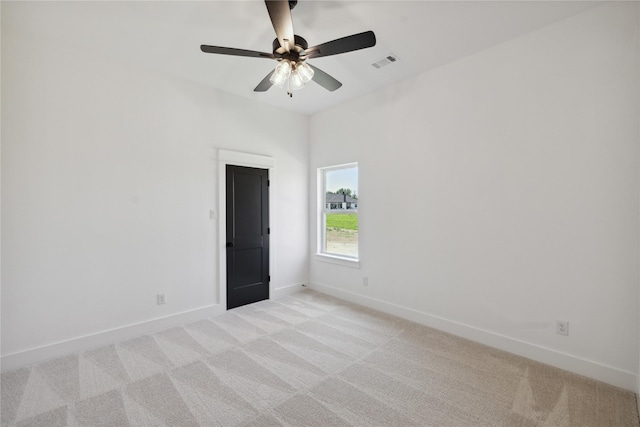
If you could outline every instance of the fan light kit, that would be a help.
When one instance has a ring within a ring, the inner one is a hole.
[[[206,53],[274,59],[279,62],[275,69],[264,78],[253,91],[258,92],[265,92],[273,85],[286,89],[288,95],[292,98],[292,91],[303,87],[312,80],[329,91],[334,91],[342,86],[340,82],[325,72],[305,62],[307,59],[340,54],[375,46],[376,39],[372,30],[334,40],[309,48],[305,39],[293,33],[293,26],[291,12],[298,0],[264,0],[277,38],[272,42],[273,53],[269,53],[233,48],[205,45],[201,45],[201,50]]]
[[[270,82],[282,88],[286,85],[287,91],[290,95],[292,90],[300,89],[303,87],[313,78],[314,72],[310,66],[303,62],[292,62],[283,58],[276,67],[270,78]]]

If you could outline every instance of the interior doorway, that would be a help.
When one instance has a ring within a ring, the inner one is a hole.
[[[226,279],[227,310],[269,298],[269,283],[270,279],[269,264],[270,231],[269,224],[269,170],[228,164],[226,168]]]

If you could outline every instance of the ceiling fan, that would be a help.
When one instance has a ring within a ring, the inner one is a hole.
[[[263,79],[255,88],[254,92],[265,92],[274,84],[287,90],[287,94],[291,97],[292,91],[304,87],[307,82],[312,80],[329,91],[334,91],[342,86],[340,82],[328,74],[314,66],[306,63],[307,59],[323,57],[354,51],[375,46],[376,42],[375,34],[371,31],[356,34],[310,47],[305,39],[293,33],[293,25],[291,11],[297,4],[297,0],[264,0],[277,38],[272,42],[273,53],[268,53],[242,49],[205,45],[201,45],[201,50],[206,53],[273,59],[278,61],[276,68]]]

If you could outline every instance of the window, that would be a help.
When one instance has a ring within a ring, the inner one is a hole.
[[[319,228],[318,232],[319,240],[319,254],[334,257],[345,258],[351,261],[358,261],[358,168],[357,163],[343,165],[323,168],[318,169],[319,188]]]

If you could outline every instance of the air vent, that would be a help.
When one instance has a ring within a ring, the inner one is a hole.
[[[398,61],[398,57],[397,56],[393,54],[389,54],[384,58],[372,64],[372,66],[378,69]]]

